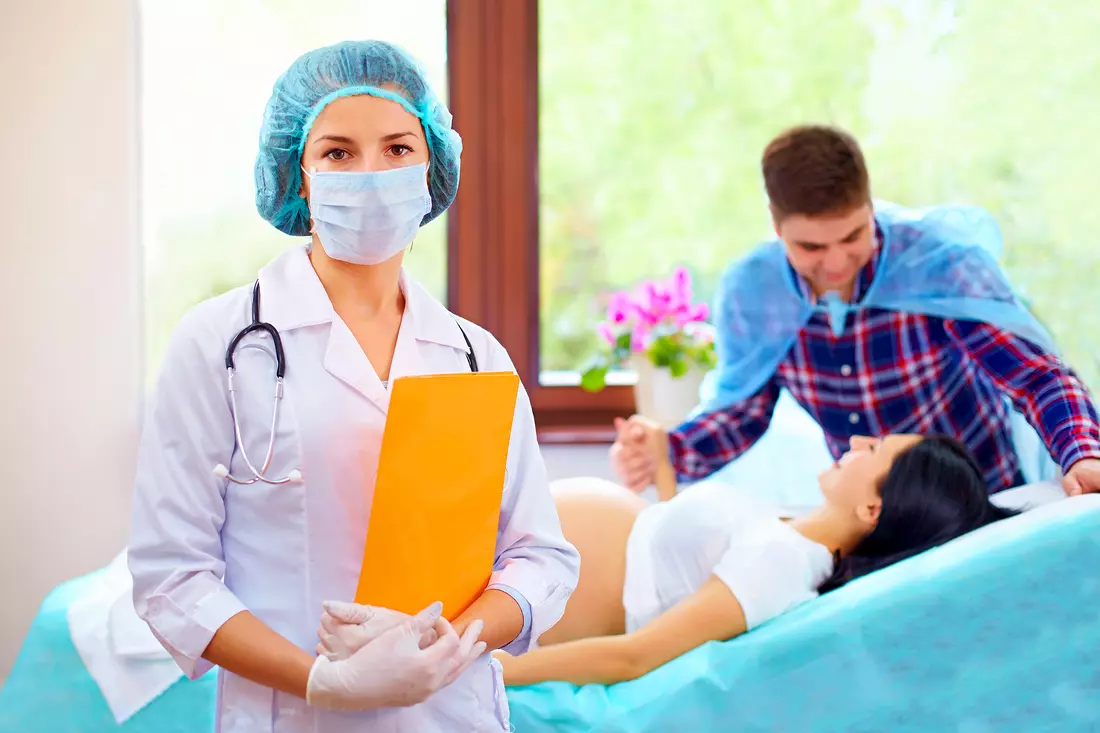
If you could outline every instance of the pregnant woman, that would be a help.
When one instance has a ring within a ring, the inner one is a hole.
[[[733,638],[837,586],[1014,513],[990,503],[982,472],[967,448],[953,438],[894,435],[881,439],[853,437],[849,452],[819,477],[824,503],[810,515],[788,520],[751,506],[721,484],[701,484],[661,503],[649,504],[624,487],[596,479],[579,479],[562,486],[554,495],[565,536],[581,553],[581,578],[561,620],[540,638],[541,647],[516,658],[497,651],[508,686],[552,680],[608,684],[637,678],[706,642]]]

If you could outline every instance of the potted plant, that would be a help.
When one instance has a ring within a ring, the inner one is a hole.
[[[596,326],[604,346],[582,372],[581,386],[588,391],[598,391],[604,388],[609,370],[630,366],[637,374],[637,381],[634,388],[637,412],[667,426],[678,424],[698,402],[699,389],[703,375],[717,364],[713,328],[708,322],[709,310],[705,303],[692,303],[691,275],[683,268],[677,268],[669,279],[645,281],[634,289],[614,293],[609,302],[606,319]]]

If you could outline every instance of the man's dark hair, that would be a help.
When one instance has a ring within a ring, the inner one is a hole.
[[[811,216],[844,213],[870,202],[869,177],[862,152],[855,138],[842,130],[827,126],[811,125],[791,128],[776,137],[765,149],[761,166],[766,190],[774,217],[778,219],[797,214]]]

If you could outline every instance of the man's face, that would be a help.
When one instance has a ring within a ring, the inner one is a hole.
[[[815,294],[820,296],[829,291],[837,291],[846,301],[852,297],[852,287],[857,276],[873,255],[877,244],[874,229],[873,211],[869,203],[837,214],[827,214],[810,217],[797,214],[774,220],[777,235],[785,242],[787,256],[793,268],[809,282]]]

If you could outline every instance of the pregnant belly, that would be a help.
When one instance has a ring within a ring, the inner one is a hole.
[[[623,587],[626,569],[626,544],[636,517],[647,506],[647,502],[623,487],[600,479],[585,478],[554,482],[553,493],[565,538],[577,548],[581,558],[581,569],[577,588],[569,600],[562,619],[539,639],[542,646],[588,637],[621,634],[625,632],[625,613],[622,602]]]

